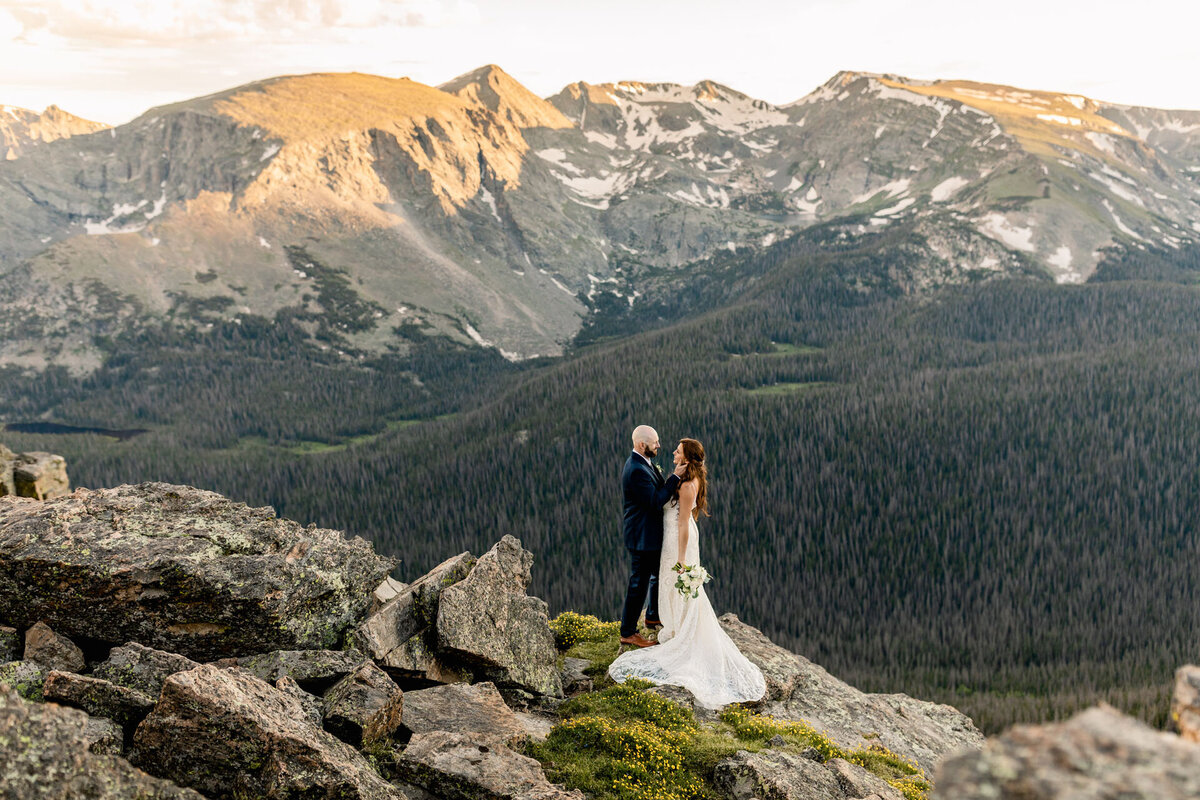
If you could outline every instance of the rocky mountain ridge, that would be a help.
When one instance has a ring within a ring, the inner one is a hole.
[[[579,798],[586,794],[550,782],[547,770],[575,781],[561,763],[528,757],[549,752],[538,746],[607,722],[575,712],[620,695],[622,712],[718,737],[726,754],[707,766],[712,795],[737,800],[776,798],[893,799],[925,796],[915,783],[889,782],[871,770],[898,757],[936,776],[934,797],[1059,797],[1070,785],[1073,797],[1195,797],[1197,667],[1179,671],[1175,718],[1183,737],[1153,732],[1111,710],[1093,710],[1064,725],[1019,728],[985,745],[970,720],[953,709],[899,695],[864,695],[727,614],[722,626],[767,678],[768,694],[754,709],[713,716],[678,687],[598,689],[585,673],[589,662],[563,657],[544,602],[525,593],[534,556],[508,535],[479,558],[462,553],[408,585],[384,577],[395,563],[336,532],[307,528],[191,487],[147,484],[76,492],[53,500],[0,497],[0,788],[10,797],[306,798]],[[598,753],[650,723],[611,728]],[[644,796],[618,779],[611,797]],[[799,731],[816,749],[769,731]],[[660,762],[651,773],[677,769]]]
[[[770,249],[816,225],[832,223],[841,242],[890,226],[910,226],[922,266],[890,277],[899,291],[922,292],[944,284],[1034,272],[1064,283],[1086,280],[1108,252],[1184,247],[1200,238],[1200,113],[1115,106],[1081,97],[959,81],[919,82],[891,76],[843,72],[795,103],[777,107],[717,84],[576,83],[544,101],[493,65],[434,88],[407,80],[348,73],[281,77],[161,108],[107,132],[50,143],[0,167],[0,276],[0,363],[39,368],[54,362],[85,373],[102,357],[93,339],[155,319],[204,330],[216,321],[286,313],[301,321],[321,345],[348,353],[406,349],[397,329],[496,348],[509,359],[559,353],[601,299],[632,304],[656,282],[684,289],[695,264],[716,257],[738,258]]]
[[[4,153],[5,160],[14,161],[24,152],[41,144],[109,129],[109,125],[84,119],[71,114],[52,104],[41,113],[17,107],[0,105],[0,148]]]

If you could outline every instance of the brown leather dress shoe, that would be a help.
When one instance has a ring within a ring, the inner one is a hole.
[[[658,642],[649,640],[637,633],[627,637],[620,637],[619,641],[623,645],[631,645],[643,648],[657,645]]]

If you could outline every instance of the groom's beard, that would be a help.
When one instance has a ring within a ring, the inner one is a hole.
[[[652,459],[658,457],[658,449],[652,449],[647,447],[644,454],[648,459]]]

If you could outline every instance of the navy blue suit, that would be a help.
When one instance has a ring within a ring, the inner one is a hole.
[[[649,594],[647,619],[658,620],[657,577],[663,537],[663,507],[677,490],[679,479],[674,473],[665,479],[637,453],[632,453],[624,466],[622,481],[624,500],[624,528],[625,544],[631,555],[632,567],[621,622],[621,637],[636,634],[638,618]]]

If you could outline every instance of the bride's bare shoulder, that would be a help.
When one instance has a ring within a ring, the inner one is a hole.
[[[679,487],[679,492],[681,496],[692,498],[696,496],[698,484],[698,480],[694,479],[681,483]]]

